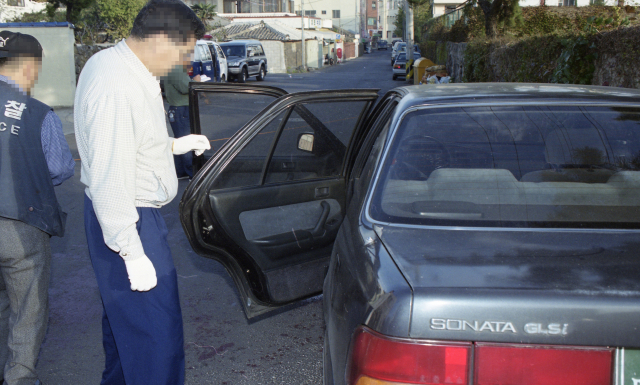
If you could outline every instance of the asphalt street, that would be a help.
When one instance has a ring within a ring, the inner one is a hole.
[[[254,321],[248,321],[242,310],[236,288],[230,276],[219,263],[199,256],[192,251],[178,218],[178,203],[189,181],[181,180],[179,193],[175,200],[160,210],[170,231],[168,237],[177,271],[184,322],[187,384],[322,384],[323,319],[321,295],[287,307]],[[80,180],[80,163],[78,159],[73,178],[56,188],[56,194],[63,208],[68,214],[65,238],[51,238],[53,256],[50,292],[50,313],[49,326],[37,368],[41,380],[48,385],[69,384],[80,385],[99,384],[104,362],[101,334],[101,302],[87,249],[83,221],[83,186]],[[389,61],[390,51],[379,51],[342,64],[303,74],[268,74],[264,82],[256,82],[254,77],[248,82],[279,87],[289,92],[345,88],[379,88],[381,94],[394,87],[405,85],[403,81],[393,81]],[[73,131],[73,109],[57,110],[63,121],[65,133],[76,160],[78,156]],[[234,132],[220,131],[210,133],[213,146],[217,148]]]

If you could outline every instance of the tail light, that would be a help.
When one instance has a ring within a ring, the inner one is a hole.
[[[613,350],[604,348],[585,348],[575,347],[511,345],[477,343],[475,347],[474,384],[479,385],[537,385],[541,384],[550,385],[602,385],[611,383]]]
[[[396,70],[397,69],[401,69],[401,65],[395,65]]]
[[[389,338],[364,327],[359,327],[356,332],[351,357],[351,366],[348,375],[350,385],[378,385],[411,384],[467,384],[470,353],[472,345],[468,343],[435,343],[405,339]]]
[[[613,349],[603,348],[485,343],[433,341],[388,337],[362,326],[355,331],[347,374],[348,385],[458,384],[491,385],[605,385],[612,383]],[[468,376],[473,373],[472,381]]]

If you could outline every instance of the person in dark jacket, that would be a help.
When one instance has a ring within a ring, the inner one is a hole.
[[[166,99],[169,104],[169,108],[167,112],[170,124],[172,128],[175,138],[180,138],[191,134],[189,114],[189,83],[191,80],[187,74],[183,65],[179,65],[174,67],[167,77],[165,84],[165,91]],[[192,163],[193,157],[192,151],[185,154],[179,155],[174,155],[174,162],[178,179],[187,178],[191,179],[193,175]],[[196,75],[192,80],[198,82],[201,80],[200,75]]]
[[[49,241],[51,236],[63,236],[66,215],[60,208],[53,187],[74,175],[75,163],[63,134],[61,121],[50,107],[29,96],[30,92],[37,81],[42,62],[42,47],[34,36],[6,31],[0,31],[0,178],[0,312],[0,384],[18,385],[27,384],[40,384],[35,369],[40,346],[45,334],[48,318],[48,293],[51,253]]]

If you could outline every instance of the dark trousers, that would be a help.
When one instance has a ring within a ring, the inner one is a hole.
[[[182,317],[178,294],[177,277],[167,240],[167,227],[158,209],[150,208],[138,208],[139,219],[137,223],[137,228],[146,254],[156,269],[158,283],[156,287],[147,292],[137,292],[131,291],[125,264],[121,257],[105,245],[102,232],[90,199],[85,194],[84,216],[87,241],[103,304],[103,342],[105,353],[105,367],[101,383],[103,385],[180,385],[184,383],[185,365]]]
[[[45,335],[48,319],[48,290],[50,275],[51,252],[50,247],[50,236],[43,231],[19,221],[0,217],[0,379],[4,378],[6,385],[33,385],[37,379],[35,368],[41,344]]]
[[[191,134],[189,115],[189,106],[178,106],[180,107],[170,106],[168,112],[170,122],[175,138],[179,138]],[[174,161],[178,178],[188,176],[189,178],[193,177],[192,162],[193,156],[193,152],[189,152],[182,155],[174,155]],[[173,119],[170,117],[173,113]]]

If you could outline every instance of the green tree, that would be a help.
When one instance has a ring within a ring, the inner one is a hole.
[[[394,24],[395,28],[394,33],[397,36],[404,36],[404,29],[405,25],[406,15],[403,8],[401,7],[400,7],[397,14]]]
[[[50,17],[46,11],[43,10],[38,12],[31,12],[25,13],[19,16],[14,18],[11,22],[62,22],[66,21],[66,12],[62,11],[58,11],[54,13],[53,17]]]
[[[215,11],[216,5],[210,4],[196,4],[191,6],[192,9],[196,14],[199,17],[204,21],[211,19],[215,16],[216,16],[216,12]]]
[[[484,13],[485,19],[485,32],[487,37],[492,38],[496,37],[498,34],[498,28],[500,24],[511,26],[522,23],[522,16],[519,4],[519,0],[477,0],[477,3]]]
[[[105,31],[115,39],[124,38],[128,37],[132,28],[134,20],[142,7],[146,4],[146,0],[96,0],[100,17],[104,23]]]
[[[420,43],[422,39],[422,34],[423,26],[427,24],[433,18],[432,13],[432,6],[430,2],[424,2],[426,3],[415,5],[413,6],[414,14],[414,34],[416,41],[416,43]]]
[[[191,7],[198,17],[202,20],[205,25],[206,30],[211,29],[211,25],[209,22],[216,14],[215,9],[217,5],[209,4],[195,4],[191,6]]]
[[[95,0],[47,0],[47,14],[49,18],[54,18],[56,13],[61,6],[66,8],[66,21],[71,23],[75,23],[78,21],[81,11],[86,8],[90,6]]]

